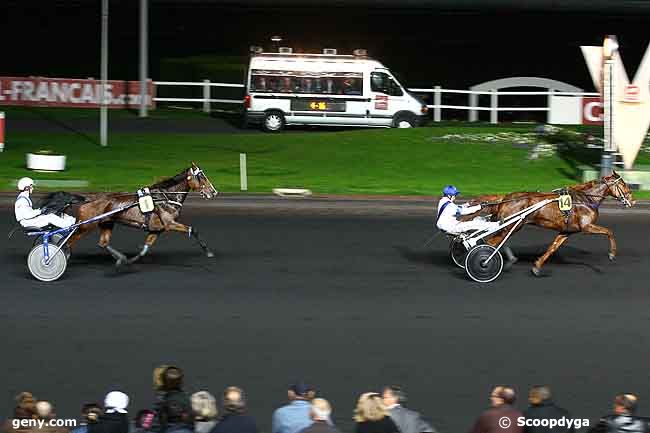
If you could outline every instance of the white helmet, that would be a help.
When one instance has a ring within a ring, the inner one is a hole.
[[[23,177],[18,181],[17,186],[17,187],[19,191],[23,191],[29,187],[32,187],[34,184],[34,180],[28,177]]]

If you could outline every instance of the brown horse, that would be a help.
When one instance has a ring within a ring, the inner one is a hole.
[[[117,266],[127,263],[132,263],[146,255],[161,233],[169,231],[185,233],[194,238],[209,258],[214,256],[196,230],[177,221],[180,215],[185,200],[190,192],[198,191],[204,199],[209,199],[215,196],[217,192],[204,172],[196,164],[192,163],[191,167],[170,178],[152,185],[148,187],[154,200],[155,204],[153,211],[147,215],[142,213],[137,205],[138,199],[137,194],[110,194],[102,195],[81,205],[77,213],[77,220],[81,221],[90,219],[99,215],[122,208],[126,209],[93,223],[81,225],[68,241],[70,248],[83,236],[96,228],[100,230],[99,246],[109,252],[115,258]],[[111,246],[110,241],[115,223],[145,230],[147,234],[145,244],[139,254],[128,260],[125,255]]]
[[[524,224],[531,224],[558,232],[557,236],[543,255],[536,260],[531,270],[536,276],[540,275],[541,268],[553,253],[562,246],[571,234],[580,233],[607,235],[610,244],[609,259],[614,260],[616,256],[617,246],[612,231],[596,224],[599,214],[599,207],[603,200],[609,196],[613,197],[621,202],[627,207],[631,207],[635,203],[629,188],[620,175],[615,172],[611,175],[596,180],[573,186],[566,189],[567,193],[572,197],[573,206],[567,214],[563,213],[556,202],[550,203],[530,215],[524,220]],[[505,195],[497,203],[489,205],[494,207],[493,220],[497,221],[502,220],[515,213],[547,199],[558,199],[558,193],[518,192]],[[490,245],[497,246],[507,234],[509,230],[502,230],[487,240]],[[523,224],[518,226],[516,230],[521,228]]]

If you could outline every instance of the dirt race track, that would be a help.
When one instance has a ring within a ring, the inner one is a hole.
[[[650,272],[648,214],[605,215],[600,222],[614,230],[619,243],[619,259],[609,263],[605,238],[573,236],[547,266],[543,278],[534,278],[529,271],[533,258],[542,253],[554,234],[529,227],[516,235],[511,245],[521,258],[514,268],[489,286],[471,282],[461,270],[450,265],[445,239],[436,239],[428,249],[420,246],[431,233],[431,217],[362,214],[243,212],[217,207],[188,209],[182,218],[197,227],[217,254],[215,259],[205,258],[198,247],[180,235],[164,235],[148,258],[129,268],[116,272],[111,259],[95,246],[97,236],[85,239],[74,252],[66,274],[56,283],[39,283],[29,276],[25,262],[30,243],[22,237],[3,241],[0,252],[2,310],[0,316],[2,414],[11,414],[13,396],[24,389],[55,403],[59,416],[75,416],[82,403],[101,400],[105,392],[117,387],[132,395],[132,413],[152,403],[151,369],[161,363],[175,363],[185,368],[189,392],[205,388],[218,395],[225,386],[236,384],[248,390],[250,409],[266,432],[270,430],[271,411],[284,402],[287,383],[301,376],[314,383],[334,407],[334,419],[343,431],[352,431],[352,412],[357,394],[390,383],[401,383],[410,393],[410,406],[426,414],[441,433],[465,432],[488,401],[490,386],[510,383],[522,394],[518,406],[524,409],[527,387],[544,382],[554,389],[557,401],[578,418],[595,419],[610,409],[611,396],[624,390],[641,395],[641,414],[650,414],[650,386],[647,355],[650,344]],[[134,255],[145,234],[132,229],[118,228],[113,245]],[[9,232],[14,218],[7,208],[0,211],[0,233]]]

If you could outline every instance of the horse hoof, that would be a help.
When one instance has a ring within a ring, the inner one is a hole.
[[[212,258],[216,256],[215,255],[213,252],[209,251],[206,254],[206,255],[208,258]]]
[[[608,253],[608,257],[610,261],[615,261],[616,257],[615,254],[611,253]]]
[[[535,266],[531,268],[531,271],[534,276],[539,277],[541,274],[541,270]]]

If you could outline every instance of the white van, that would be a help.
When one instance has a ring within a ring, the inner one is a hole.
[[[355,50],[355,55],[336,55],[334,50],[326,49],[324,54],[292,54],[288,48],[281,48],[279,53],[263,53],[258,49],[251,57],[247,75],[245,103],[245,124],[260,124],[265,131],[280,131],[287,125],[325,125],[376,127],[397,127],[404,128],[418,126],[426,116],[427,107],[405,89],[381,63],[366,56],[365,50]]]

